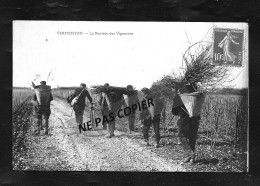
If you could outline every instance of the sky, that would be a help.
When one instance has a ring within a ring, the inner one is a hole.
[[[160,79],[165,75],[173,73],[181,74],[182,60],[183,53],[187,50],[189,44],[201,41],[212,41],[213,27],[245,29],[244,46],[245,50],[242,67],[235,67],[231,68],[230,79],[237,76],[234,81],[228,83],[222,86],[238,88],[248,87],[248,28],[247,24],[239,23],[210,23],[168,22],[99,22],[53,21],[13,21],[13,86],[27,87],[31,81],[37,84],[43,79],[54,88],[58,86],[79,86],[80,83],[84,83],[88,86],[108,83],[113,86],[124,86],[131,84],[137,89],[144,87],[150,87],[153,82]],[[72,32],[83,33],[78,35],[72,35],[64,34],[64,32]],[[124,33],[133,33],[130,35],[118,35],[117,32]],[[96,33],[108,33],[106,35]],[[109,34],[114,32],[114,36]]]

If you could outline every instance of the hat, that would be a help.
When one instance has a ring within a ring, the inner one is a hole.
[[[40,84],[45,85],[46,85],[46,81],[41,81]]]
[[[133,86],[131,85],[127,85],[126,89],[129,91],[132,91],[133,90]]]
[[[85,83],[81,83],[80,86],[86,87],[86,84]]]
[[[140,90],[145,93],[149,92],[149,89],[145,87]]]

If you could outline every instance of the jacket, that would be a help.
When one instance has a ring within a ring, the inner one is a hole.
[[[90,102],[92,103],[93,100],[89,93],[85,88],[84,90],[81,88],[77,88],[74,93],[71,99],[73,99],[78,96],[79,96],[77,103],[73,106],[73,108],[76,113],[77,116],[77,111],[81,112],[84,111],[85,107],[85,98],[87,97]],[[82,94],[81,92],[82,90]],[[80,97],[79,95],[80,93]]]
[[[148,108],[147,101],[148,99],[152,99],[152,101],[154,105],[154,116],[158,115],[162,115],[160,114],[165,111],[165,109],[164,98],[162,97],[157,97],[157,96],[152,94],[151,92],[150,94],[146,94],[143,99],[142,101],[146,101],[146,102],[145,106],[146,104],[147,109],[142,109],[140,116],[141,121],[143,119],[147,119],[151,117],[151,115],[149,111],[150,108]],[[152,107],[152,105],[149,106]]]
[[[123,95],[125,92],[124,90],[120,90],[120,89],[115,90],[109,89],[111,90],[104,91],[100,96],[99,104],[101,107],[102,108],[107,107],[112,107],[108,109],[112,110],[113,105],[117,105],[122,103],[123,99]]]
[[[48,104],[46,105],[39,105],[36,94],[34,94],[33,100],[37,102],[37,104],[34,108],[36,113],[39,114],[44,113],[48,113],[46,114],[50,113],[50,103],[53,99],[53,97],[51,93],[48,101]]]

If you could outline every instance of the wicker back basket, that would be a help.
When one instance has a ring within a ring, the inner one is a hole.
[[[36,96],[39,104],[42,105],[48,105],[49,103],[49,101],[48,103],[51,92],[51,87],[46,85],[43,86],[42,84],[41,86],[37,86],[35,89]]]
[[[180,94],[180,96],[185,106],[188,111],[190,117],[199,116],[200,116],[202,108],[205,98],[205,94],[197,92],[192,92],[194,93],[188,93]]]
[[[156,115],[161,113],[163,111],[164,107],[164,98],[162,97],[158,97],[160,98],[153,99],[153,101],[154,107],[153,105],[149,105],[148,109],[150,114],[152,118]],[[147,104],[148,106],[148,103]]]
[[[138,95],[134,95],[128,96],[130,95],[123,94],[124,100],[127,106],[130,107],[134,104],[138,104]]]

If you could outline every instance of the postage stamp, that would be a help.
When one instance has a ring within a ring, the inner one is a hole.
[[[239,29],[231,29],[215,28],[213,32],[214,35],[213,64],[224,65],[242,66],[243,60],[243,47],[244,35],[244,31]]]

